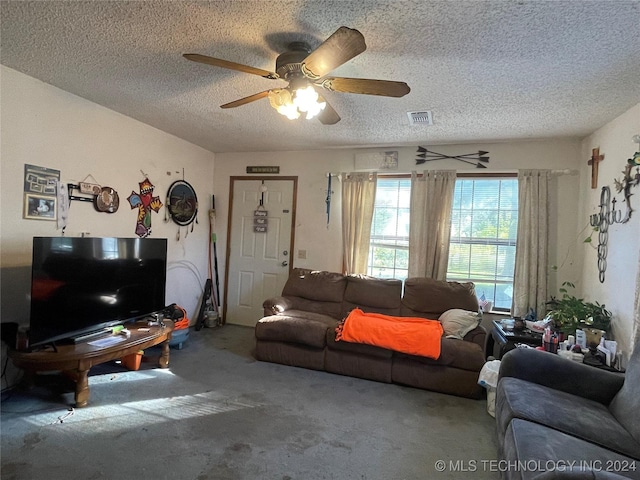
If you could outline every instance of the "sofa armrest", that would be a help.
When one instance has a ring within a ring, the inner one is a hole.
[[[478,344],[481,348],[484,353],[485,349],[487,333],[486,329],[483,326],[479,325],[464,336],[463,340]]]
[[[607,406],[621,388],[624,382],[624,374],[607,371],[565,359],[552,353],[531,349],[518,348],[508,352],[501,360],[499,375],[499,380],[504,377],[514,377],[602,403]]]
[[[263,302],[264,316],[276,315],[282,313],[288,310],[292,309],[292,303],[288,298],[281,296],[273,297],[268,299]]]

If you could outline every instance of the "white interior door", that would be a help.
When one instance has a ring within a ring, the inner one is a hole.
[[[289,274],[293,244],[294,199],[296,179],[289,177],[276,180],[231,179],[231,199],[230,228],[227,252],[227,281],[225,287],[224,318],[227,323],[249,326],[254,326],[263,315],[262,305],[265,299],[280,295]],[[255,216],[254,212],[259,209],[260,201],[267,213],[266,217]],[[256,232],[256,227],[266,227],[266,232]],[[257,223],[256,219],[266,219],[266,223]]]

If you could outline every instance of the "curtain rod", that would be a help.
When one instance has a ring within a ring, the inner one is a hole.
[[[457,171],[457,177],[463,178],[468,177],[476,177],[511,178],[517,177],[517,171],[513,172],[494,172],[483,170],[485,171],[479,172]],[[574,169],[554,169],[549,170],[551,175],[557,176],[568,175],[574,176],[579,174],[579,171]],[[378,177],[391,178],[410,178],[411,173],[390,173],[376,172]],[[342,173],[325,172],[325,177],[331,176],[342,180]],[[419,177],[423,174],[421,172],[417,172]],[[371,172],[355,172],[358,173],[373,173]]]

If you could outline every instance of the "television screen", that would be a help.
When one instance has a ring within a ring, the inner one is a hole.
[[[165,309],[165,299],[167,248],[167,239],[75,237],[34,237],[33,245],[30,326],[30,344],[33,346],[68,338],[123,323]]]

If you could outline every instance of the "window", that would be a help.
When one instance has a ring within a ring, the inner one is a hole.
[[[451,281],[475,282],[478,297],[484,295],[487,301],[493,302],[493,309],[509,311],[512,302],[518,211],[518,187],[516,177],[498,178],[459,177],[456,182],[452,211],[450,245],[447,279]],[[375,277],[406,279],[408,270],[408,246],[411,181],[409,177],[378,177],[370,244],[368,274]]]
[[[471,281],[475,283],[478,296],[484,295],[487,301],[492,301],[495,310],[510,310],[512,301],[518,213],[518,187],[516,178],[483,179],[473,178],[459,178],[456,182],[451,223],[450,249],[447,273],[447,279],[453,281]]]
[[[368,271],[369,275],[381,278],[391,278],[406,279],[408,269],[408,253],[410,198],[411,179],[406,178],[378,178],[369,252]]]

